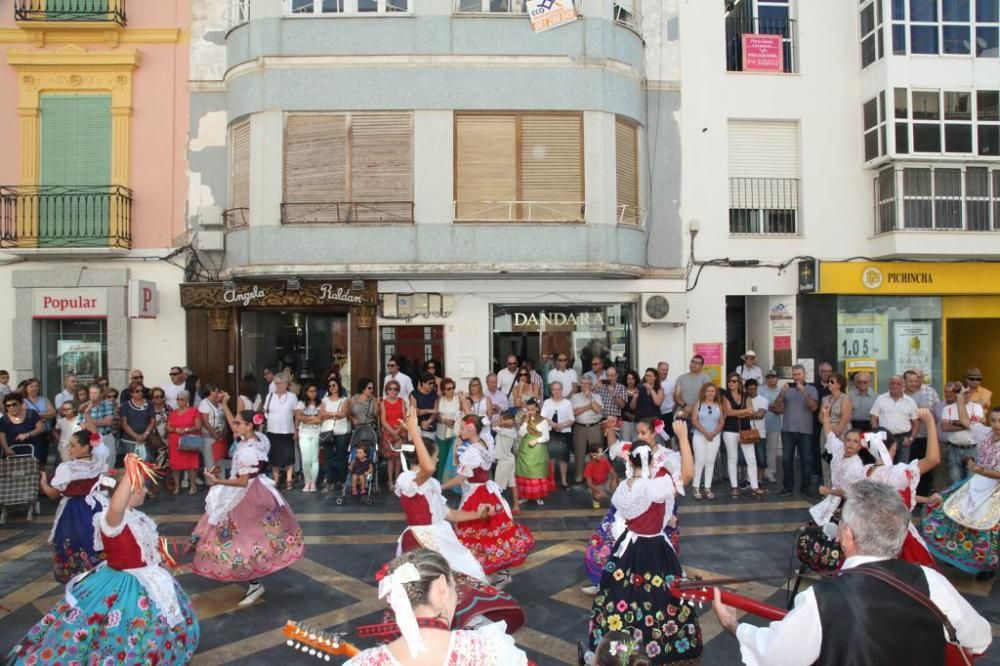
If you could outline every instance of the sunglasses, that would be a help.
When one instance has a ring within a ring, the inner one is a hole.
[[[395,363],[391,363],[387,364],[387,367],[397,367],[399,366]]]
[[[984,378],[980,376],[967,376],[966,380],[973,381],[980,381]]]
[[[443,387],[443,390],[447,391],[456,389],[455,388],[455,386],[447,386]]]
[[[328,384],[329,389],[330,388],[338,388],[338,384],[334,383],[336,382],[332,382]]]
[[[564,357],[559,357],[557,360],[560,362],[567,362],[568,360],[568,358]]]
[[[10,403],[4,403],[4,407],[9,409],[15,407],[19,406],[19,403],[12,402]]]
[[[529,374],[525,373],[519,373],[518,377],[529,377]]]
[[[508,362],[507,365],[510,366],[516,366],[517,364],[517,362]]]
[[[732,379],[728,380],[728,383],[739,383],[739,380],[735,379]]]
[[[142,394],[144,390],[140,389],[136,389],[132,391],[132,394]]]
[[[176,376],[182,374],[181,372],[172,372],[174,371],[168,373],[171,376]]]

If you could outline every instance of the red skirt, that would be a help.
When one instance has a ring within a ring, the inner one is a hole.
[[[916,538],[912,532],[908,531],[903,543],[899,558],[907,562],[932,568],[936,568],[934,559],[926,547],[920,540]]]
[[[464,511],[475,511],[484,504],[492,505],[495,510],[494,515],[485,519],[461,522],[456,525],[456,531],[459,541],[469,549],[480,563],[487,574],[518,566],[522,564],[534,546],[534,537],[528,528],[513,521],[509,515],[501,497],[491,493],[484,483],[477,487],[460,508]]]
[[[552,492],[556,491],[556,484],[554,474],[554,464],[550,459],[549,464],[549,476],[546,478],[531,478],[519,476],[515,476],[516,488],[520,498],[532,500],[537,499],[542,499]]]

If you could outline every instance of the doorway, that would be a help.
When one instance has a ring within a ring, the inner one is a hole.
[[[964,380],[967,369],[977,366],[984,375],[983,385],[996,391],[1000,385],[1000,346],[993,344],[988,332],[995,329],[998,319],[990,318],[980,318],[970,319],[947,319],[947,380]]]
[[[444,327],[440,325],[432,326],[409,325],[411,326],[383,326],[380,330],[381,357],[380,376],[384,379],[386,362],[395,355],[401,372],[410,377],[415,386],[425,363],[432,360],[436,363],[437,375],[442,378],[446,377],[447,369],[444,364]]]

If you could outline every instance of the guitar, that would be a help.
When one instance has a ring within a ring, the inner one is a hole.
[[[671,594],[679,599],[711,604],[714,600],[714,592],[717,587],[720,593],[720,601],[724,604],[770,621],[775,621],[783,619],[788,611],[718,587],[722,584],[730,584],[748,582],[758,579],[735,579],[703,580],[675,580],[670,586]],[[970,666],[984,655],[978,655],[950,642],[946,642],[944,666]]]
[[[342,640],[343,634],[331,634],[305,626],[293,621],[289,620],[283,629],[283,633],[287,638],[286,645],[291,648],[329,662],[332,656],[345,656],[349,658],[355,656],[360,652],[359,648],[348,642]]]

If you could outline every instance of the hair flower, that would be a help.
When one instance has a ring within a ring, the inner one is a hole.
[[[257,413],[252,417],[253,424],[258,426],[264,423],[264,415],[261,413]]]

